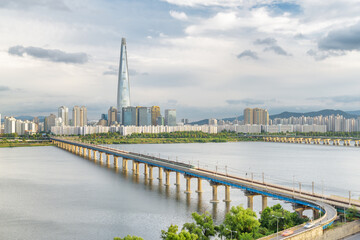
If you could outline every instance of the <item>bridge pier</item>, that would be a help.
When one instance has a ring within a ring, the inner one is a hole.
[[[253,210],[253,199],[254,195],[249,195],[248,197],[247,195],[248,203],[248,208],[252,210]]]
[[[103,163],[103,154],[102,153],[104,152],[99,152],[99,159],[101,166]]]
[[[230,195],[230,186],[229,185],[225,185],[225,199],[223,201],[227,203],[231,202]]]
[[[128,169],[128,159],[123,158],[122,161],[122,165],[123,171],[126,171],[127,173]]]
[[[163,178],[163,168],[159,167],[158,166],[159,175],[158,176],[158,180],[162,180]]]
[[[202,179],[201,178],[197,178],[198,180],[198,188],[196,192],[198,193],[202,193],[203,192],[202,187]]]
[[[168,170],[164,170],[165,174],[165,180],[166,178],[165,186],[168,186],[166,187],[170,186],[170,171]]]
[[[114,168],[117,169],[118,167],[118,157],[116,156],[114,156]]]
[[[319,217],[319,210],[315,209],[313,209],[313,220],[320,218]]]
[[[97,154],[96,156],[97,151],[95,150],[93,150],[93,159],[95,163],[97,160]]]
[[[86,148],[83,149],[84,153],[83,151],[83,157],[86,158],[87,158],[88,149]]]
[[[178,172],[176,172],[176,183],[175,184],[176,186],[180,186],[180,173]]]
[[[186,189],[185,193],[187,194],[191,194],[191,177],[187,175],[185,175],[186,183]]]
[[[140,163],[139,162],[135,162],[135,175],[138,176],[139,174],[139,165]]]
[[[91,154],[92,150],[90,149],[88,149],[88,159],[91,160]]]
[[[149,165],[148,169],[149,167],[149,180],[153,180],[153,166]]]
[[[110,154],[106,154],[106,162],[107,166],[110,166]]]
[[[145,178],[147,178],[148,172],[148,164],[146,163],[144,163],[144,172]]]
[[[219,201],[217,197],[217,189],[218,185],[217,183],[213,183],[211,184],[212,188],[212,193],[213,197],[211,201],[209,202],[212,203],[218,203]]]
[[[359,147],[360,145],[360,140],[355,140],[355,144],[354,145],[355,147]]]
[[[268,204],[268,197],[264,195],[262,195],[262,211],[264,211]]]

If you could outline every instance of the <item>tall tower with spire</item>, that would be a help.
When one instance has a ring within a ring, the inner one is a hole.
[[[122,123],[122,109],[125,107],[129,107],[130,105],[130,86],[129,82],[128,65],[127,58],[126,39],[122,38],[121,46],[120,59],[119,73],[118,80],[118,86],[117,105],[118,115],[117,119],[119,123]]]

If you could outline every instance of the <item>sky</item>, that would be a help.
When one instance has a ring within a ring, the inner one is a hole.
[[[59,106],[65,105],[71,110],[74,105],[87,105],[89,119],[99,119],[102,112],[106,113],[110,106],[116,106],[117,84],[121,38],[126,37],[127,44],[132,106],[160,106],[163,112],[165,108],[177,108],[177,117],[198,120],[205,118],[222,118],[242,115],[245,107],[268,108],[270,115],[284,111],[304,112],[325,109],[360,110],[360,0],[304,0],[300,1],[246,0],[50,0],[0,0],[0,113],[4,116],[30,115],[35,116],[56,113]]]

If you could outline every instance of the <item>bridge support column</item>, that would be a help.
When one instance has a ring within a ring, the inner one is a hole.
[[[163,168],[159,167],[158,168],[159,172],[158,179],[161,180],[163,179]]]
[[[118,166],[118,157],[116,156],[114,156],[114,166],[117,170]]]
[[[103,156],[102,152],[99,152],[99,159],[101,166],[103,163]]]
[[[197,178],[198,182],[198,188],[196,192],[198,193],[202,193],[203,192],[202,187],[202,179],[201,178]]]
[[[107,166],[110,166],[110,154],[106,154],[106,162]]]
[[[84,153],[83,151],[83,157],[86,158],[87,158],[87,155],[88,149],[86,148],[83,149]]]
[[[122,163],[123,172],[124,171],[126,171],[127,173],[128,169],[128,159],[123,158]]]
[[[253,199],[254,195],[249,195],[247,196],[248,202],[248,208],[252,210],[253,210]]]
[[[140,163],[139,162],[135,162],[135,175],[138,176],[139,174],[139,167]]]
[[[95,163],[97,161],[97,157],[96,152],[98,151],[94,150],[93,151],[93,159]]]
[[[209,202],[214,203],[218,203],[219,201],[217,197],[217,189],[218,185],[216,184],[212,184],[212,193],[213,197],[211,201]]]
[[[298,209],[296,209],[296,212],[301,219],[303,217],[303,213],[304,209],[302,208]]]
[[[91,154],[92,150],[90,149],[88,149],[88,159],[91,160]]]
[[[144,165],[144,171],[145,179],[148,174],[148,165],[146,162]]]
[[[132,164],[132,168],[133,174],[136,170],[135,159],[134,161],[133,159]]]
[[[230,195],[230,186],[226,185],[225,185],[225,199],[223,201],[227,203],[231,202]]]
[[[191,177],[189,176],[185,176],[186,182],[186,189],[185,193],[187,194],[191,194]]]
[[[180,186],[180,173],[178,172],[176,172],[176,183],[175,184],[176,186]]]
[[[170,186],[170,171],[168,170],[163,171],[165,172],[165,180],[166,178],[165,186]]]
[[[148,166],[149,170],[149,180],[153,180],[153,166],[150,165]]]
[[[267,206],[268,201],[268,197],[264,195],[262,195],[262,211],[264,211]]]
[[[319,218],[319,210],[315,209],[313,209],[313,218],[314,220]]]

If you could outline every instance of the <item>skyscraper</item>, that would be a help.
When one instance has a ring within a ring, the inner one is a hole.
[[[160,107],[158,106],[152,106],[151,109],[151,125],[152,125],[156,126],[157,124],[157,118],[161,115],[160,112]]]
[[[58,117],[61,118],[62,118],[63,125],[67,126],[68,124],[69,126],[68,110],[68,108],[64,106],[60,106],[62,107],[59,107],[58,112]]]
[[[174,109],[166,109],[165,112],[165,125],[170,126],[176,126],[176,110]]]
[[[117,120],[118,112],[116,108],[114,107],[110,107],[110,109],[108,111],[108,125],[110,126],[116,124],[117,124]]]
[[[265,109],[256,108],[252,109],[250,108],[246,108],[244,111],[244,123],[252,125],[252,124],[261,125],[269,125],[269,114],[267,110]]]
[[[128,68],[127,55],[126,42],[125,38],[122,38],[120,57],[120,64],[119,68],[118,85],[117,106],[118,113],[117,116],[117,121],[122,124],[122,108],[130,106],[130,90],[129,79]]]
[[[137,108],[135,107],[124,107],[123,110],[122,115],[123,125],[128,126],[136,126],[137,124]]]
[[[87,124],[87,108],[84,106],[83,105],[80,109],[80,126],[86,126]]]
[[[79,106],[75,106],[73,107],[73,111],[72,120],[73,126],[80,126],[80,108]]]
[[[149,107],[138,107],[137,110],[138,126],[150,126],[151,124],[151,108]]]

